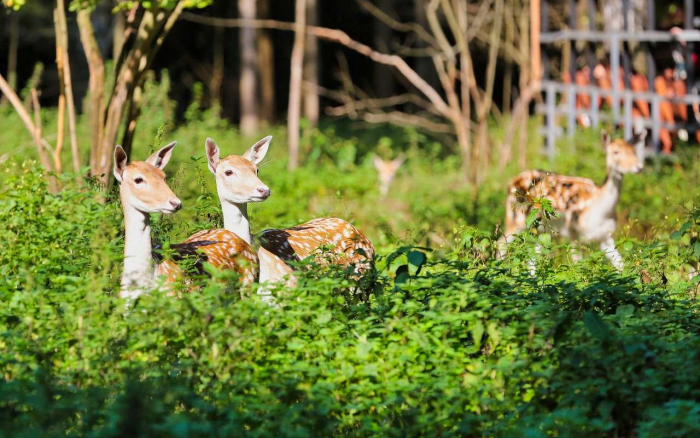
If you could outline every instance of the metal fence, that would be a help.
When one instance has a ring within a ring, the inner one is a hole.
[[[691,104],[700,104],[700,96],[692,94],[676,98],[668,98],[652,92],[636,92],[625,88],[621,89],[619,81],[613,76],[611,89],[604,89],[597,86],[581,86],[573,83],[575,71],[571,68],[571,84],[545,79],[542,83],[542,88],[545,95],[544,104],[537,107],[537,111],[545,116],[544,136],[548,155],[553,156],[556,140],[563,133],[558,121],[563,116],[566,120],[566,130],[569,136],[573,137],[576,127],[576,119],[583,114],[589,116],[593,126],[598,126],[601,121],[608,121],[623,127],[625,138],[629,138],[632,134],[633,124],[641,124],[651,131],[651,142],[655,152],[660,152],[659,134],[662,127],[674,131],[684,128],[693,133],[698,129],[697,123],[693,121],[682,125],[662,123],[660,119],[660,106],[663,102]],[[691,43],[700,41],[700,30],[683,30],[675,34],[661,31],[625,32],[609,32],[564,30],[553,32],[543,32],[540,37],[541,44],[551,44],[557,42],[568,42],[583,41],[591,43],[604,43],[608,45],[611,72],[619,72],[622,57],[621,42],[662,43],[684,42]],[[634,101],[645,101],[651,106],[651,117],[633,117],[632,110]],[[591,107],[586,109],[576,109],[576,94],[588,94],[591,99]],[[612,106],[610,114],[601,112],[597,104],[599,97],[611,97]],[[625,63],[625,77],[629,77],[629,65]],[[649,84],[653,89],[653,78],[650,74]],[[687,88],[690,93],[694,84],[688,84]]]

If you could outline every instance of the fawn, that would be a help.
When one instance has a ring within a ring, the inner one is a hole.
[[[115,147],[113,172],[116,179],[120,184],[120,196],[124,215],[125,231],[124,254],[124,266],[121,282],[121,297],[134,299],[156,286],[156,279],[162,275],[166,277],[166,282],[171,282],[185,275],[181,268],[171,260],[154,264],[151,242],[150,215],[154,213],[172,214],[181,209],[181,201],[172,191],[165,181],[166,176],[162,169],[166,166],[171,157],[176,141],[158,150],[145,161],[137,161],[127,164],[128,157],[121,145]],[[258,256],[248,243],[231,232],[224,230],[205,230],[192,235],[183,243],[170,246],[176,255],[197,254],[206,261],[219,268],[232,270],[239,273],[243,284],[253,283],[257,275]]]
[[[356,228],[344,220],[335,218],[318,218],[294,227],[283,229],[269,229],[259,233],[260,245],[258,255],[260,262],[260,283],[284,281],[285,276],[288,285],[294,285],[296,281],[291,268],[286,262],[297,261],[318,253],[319,246],[332,246],[332,262],[343,266],[354,265],[357,272],[361,273],[368,269],[374,259],[374,248],[370,241]],[[212,139],[207,139],[205,146],[209,169],[216,177],[218,195],[221,201],[224,218],[225,229],[234,232],[249,243],[252,239],[247,211],[247,203],[264,201],[270,194],[269,188],[258,178],[258,165],[264,158],[267,153],[272,137],[268,136],[257,142],[241,156],[233,155],[220,159],[220,149]]]
[[[512,240],[513,234],[524,230],[526,219],[532,207],[532,200],[538,198],[545,198],[551,201],[553,209],[558,213],[558,217],[551,221],[551,226],[563,236],[574,241],[593,242],[598,243],[606,256],[617,269],[621,270],[623,266],[622,258],[616,248],[613,236],[617,224],[615,211],[621,190],[622,176],[627,173],[638,173],[643,167],[643,162],[638,158],[635,148],[644,142],[646,130],[632,138],[631,144],[621,139],[611,140],[607,133],[603,133],[602,138],[606,153],[607,175],[603,186],[596,186],[591,179],[559,175],[541,171],[525,171],[510,181],[506,203],[505,237],[508,242]],[[575,253],[574,258],[578,259],[579,255]]]
[[[378,173],[380,185],[379,189],[381,198],[385,198],[388,194],[389,188],[395,177],[398,170],[405,160],[405,156],[401,155],[393,160],[384,160],[378,156],[375,156],[373,162],[374,166]]]

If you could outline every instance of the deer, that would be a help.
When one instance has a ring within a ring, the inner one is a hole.
[[[373,164],[378,173],[380,186],[379,185],[380,198],[385,198],[388,194],[390,186],[394,179],[398,170],[405,160],[405,155],[401,155],[393,160],[385,160],[377,156],[374,157]]]
[[[630,143],[620,139],[612,140],[607,133],[602,132],[602,141],[606,154],[607,175],[603,184],[598,186],[590,179],[556,174],[534,170],[522,172],[510,182],[506,201],[505,238],[508,243],[512,241],[515,234],[526,229],[526,220],[536,199],[544,198],[549,200],[558,216],[550,222],[551,227],[562,236],[575,242],[598,243],[607,258],[617,270],[621,270],[625,267],[621,256],[615,247],[614,234],[617,224],[615,212],[621,190],[623,175],[637,173],[642,170],[643,164],[636,152],[636,148],[643,145],[646,134],[645,129],[634,136]],[[580,254],[573,254],[575,262],[580,258]]]
[[[336,218],[317,218],[291,228],[263,230],[258,236],[259,243],[258,256],[260,263],[260,283],[284,282],[291,287],[297,283],[291,265],[312,255],[320,263],[326,263],[318,250],[322,247],[331,247],[332,263],[347,267],[352,264],[356,272],[361,275],[371,266],[374,256],[374,248],[369,239],[352,225],[344,220]],[[233,232],[250,244],[253,240],[246,205],[251,202],[261,202],[267,199],[271,194],[269,187],[262,182],[258,176],[258,166],[267,154],[272,137],[268,136],[257,142],[241,156],[233,155],[221,158],[219,146],[210,138],[205,141],[205,149],[209,169],[216,178],[217,191],[221,202],[225,229]]]
[[[166,283],[170,284],[184,276],[184,271],[179,265],[170,260],[155,262],[151,239],[150,215],[156,213],[171,214],[180,210],[182,206],[180,199],[176,196],[165,181],[167,175],[162,171],[169,161],[177,142],[172,142],[157,151],[144,161],[133,161],[127,165],[128,157],[123,148],[117,144],[114,153],[113,173],[120,186],[119,191],[124,217],[124,261],[120,297],[133,300],[156,287],[158,278],[164,275]],[[205,261],[220,269],[232,270],[239,273],[242,285],[254,283],[258,273],[258,259],[256,253],[249,244],[230,231],[222,230],[203,230],[192,235],[185,242],[170,246],[174,253],[174,259],[187,255],[196,255],[198,265]]]

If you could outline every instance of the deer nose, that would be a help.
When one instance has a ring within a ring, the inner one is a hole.
[[[169,201],[170,205],[174,208],[174,211],[177,211],[181,209],[182,208],[182,204],[180,200],[178,199],[176,200],[171,200]]]
[[[271,192],[268,187],[263,187],[265,188],[257,188],[258,193],[262,196],[260,197],[266,198],[270,196]]]

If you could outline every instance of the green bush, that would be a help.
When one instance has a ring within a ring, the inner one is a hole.
[[[128,314],[116,293],[118,286],[121,219],[116,198],[100,204],[98,189],[67,187],[58,195],[48,195],[43,176],[30,164],[13,168],[0,201],[0,220],[11,225],[2,229],[2,278],[0,285],[0,418],[3,436],[298,436],[352,435],[357,436],[690,436],[697,432],[700,350],[693,283],[680,276],[672,280],[639,274],[646,267],[634,265],[622,276],[605,264],[598,253],[576,265],[552,262],[557,247],[540,255],[538,277],[529,276],[527,262],[535,255],[527,239],[514,243],[505,260],[494,260],[492,234],[470,228],[455,229],[452,242],[436,253],[406,246],[379,258],[377,280],[367,302],[348,299],[353,283],[342,276],[302,271],[298,289],[276,291],[280,307],[272,309],[254,297],[242,300],[215,280],[201,280],[199,288],[178,299],[156,292],[142,298]],[[671,238],[651,244],[635,242],[629,252],[652,258],[654,250],[676,255],[668,260],[670,270],[690,261],[699,226],[691,212],[689,224]],[[161,219],[156,228],[163,241],[180,232]]]
[[[615,437],[694,436],[698,434],[700,379],[695,371],[700,363],[697,310],[700,215],[697,205],[698,150],[681,148],[678,160],[653,160],[642,174],[626,176],[620,206],[619,247],[627,265],[623,273],[615,272],[597,250],[576,265],[569,262],[567,244],[525,231],[509,248],[504,259],[496,259],[496,230],[504,215],[505,184],[517,171],[514,164],[488,171],[478,191],[466,184],[449,146],[410,130],[376,129],[358,130],[348,123],[307,130],[302,146],[303,167],[287,173],[283,130],[271,127],[275,141],[260,175],[274,193],[264,204],[249,206],[254,230],[297,224],[316,216],[332,215],[351,220],[378,246],[376,272],[359,284],[342,271],[300,268],[298,288],[274,290],[279,307],[268,307],[255,296],[245,299],[227,290],[225,274],[212,271],[216,279],[200,279],[178,299],[155,290],[128,309],[118,295],[123,246],[122,213],[115,190],[75,184],[72,175],[62,176],[63,191],[50,195],[33,155],[32,140],[12,113],[0,106],[0,155],[9,154],[0,172],[0,431],[6,437],[71,436],[414,436],[604,436]],[[198,230],[222,226],[214,182],[203,158],[204,138],[214,137],[225,155],[244,152],[256,139],[245,138],[196,102],[186,111],[184,124],[176,125],[173,108],[166,98],[167,81],[144,89],[158,110],[144,111],[138,125],[133,158],[144,159],[163,139],[180,141],[168,170],[168,181],[185,205],[180,214],[153,218],[154,244],[177,242]],[[530,165],[602,180],[606,169],[596,133],[583,133],[569,151],[564,145],[552,164],[532,154]],[[408,157],[386,200],[379,200],[371,154],[402,150]],[[43,111],[47,139],[55,122],[55,112]],[[541,253],[534,252],[534,241],[544,244]],[[80,119],[79,132],[88,132],[85,120]],[[538,275],[529,274],[533,258]]]

